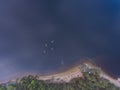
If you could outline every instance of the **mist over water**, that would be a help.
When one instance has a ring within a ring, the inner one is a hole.
[[[112,73],[116,76],[120,75],[119,65],[120,61],[120,39],[119,41],[120,35],[120,0],[91,0],[93,1],[87,0],[51,0],[53,1],[47,0],[12,0],[8,1],[2,0],[0,2],[0,81],[4,80],[18,76],[22,73],[29,72],[47,73],[49,72],[56,71],[60,68],[64,67],[68,67],[74,64],[80,60],[80,59],[88,57],[89,58],[96,58],[100,65]]]

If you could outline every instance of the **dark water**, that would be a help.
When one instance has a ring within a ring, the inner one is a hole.
[[[120,74],[120,34],[120,0],[91,0],[93,1],[87,0],[51,0],[53,1],[47,0],[12,0],[8,1],[2,0],[0,2],[0,81],[13,77],[20,74],[18,73],[29,72],[33,72],[46,73],[56,71],[60,68],[68,67],[74,64],[83,58],[94,58],[95,62],[105,69],[107,71],[115,76],[119,76]]]

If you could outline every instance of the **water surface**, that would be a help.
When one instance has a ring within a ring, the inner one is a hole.
[[[2,0],[0,2],[0,80],[8,79],[15,76],[22,72],[36,72],[43,73],[55,71],[64,66],[68,67],[72,65],[82,58],[96,58],[100,65],[104,67],[108,71],[109,71],[116,76],[120,75],[119,65],[120,61],[120,39],[119,41],[120,35],[120,0],[91,0],[93,1],[87,0],[51,0],[53,1],[47,0],[12,0],[8,1]]]

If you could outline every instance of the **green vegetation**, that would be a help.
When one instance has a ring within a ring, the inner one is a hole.
[[[10,84],[12,83],[5,84],[0,86],[0,90],[120,90],[120,88],[119,88],[112,84],[107,80],[104,79],[99,76],[100,74],[100,70],[98,69],[90,69],[86,68],[83,72],[82,70],[84,77],[85,78],[77,78],[73,79],[68,83],[62,82],[64,83],[53,83],[49,81],[46,81],[38,80],[38,78],[39,77],[30,75],[26,77],[24,77],[18,82],[17,80],[15,84]]]

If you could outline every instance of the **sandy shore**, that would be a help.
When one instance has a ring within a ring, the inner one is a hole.
[[[80,69],[80,65],[76,65],[78,66],[75,66],[70,69],[59,73],[47,75],[38,75],[38,79],[41,80],[49,80],[54,83],[68,82],[74,78],[81,77],[82,79],[83,75]],[[105,79],[109,80],[110,82],[118,87],[120,87],[120,82],[116,79],[114,79],[108,75],[104,72],[103,73],[102,71],[100,76]],[[100,68],[96,66],[89,62],[85,62],[87,63],[83,62],[89,66],[89,68]],[[22,73],[19,77],[19,79],[23,77],[24,76],[33,75],[37,75],[34,73],[35,74],[31,73],[33,74],[29,73],[24,74],[22,76]],[[15,82],[17,78],[18,77],[15,78],[11,80],[10,79],[11,82]],[[0,83],[5,83],[9,81],[7,81],[3,82]]]
[[[118,87],[120,87],[120,83],[117,79],[113,79],[113,78],[103,73],[102,72],[101,77],[103,77],[105,79],[109,80],[110,82]]]
[[[115,86],[120,87],[120,81],[116,79],[115,79],[107,74],[106,72],[104,72],[103,69],[100,75],[101,78],[103,78],[109,81],[110,83],[114,84]],[[99,67],[96,66],[96,65],[89,62],[86,62],[86,63],[89,66],[89,68],[99,68]],[[100,68],[100,69],[102,69]]]
[[[77,66],[72,68],[66,71],[56,74],[49,75],[43,76],[39,76],[39,80],[53,80],[51,81],[56,83],[57,81],[58,83],[61,82],[68,82],[74,78],[81,77],[82,79],[83,75],[80,69],[80,65]],[[100,75],[102,79],[103,78],[107,80],[111,83],[118,87],[120,87],[120,81],[118,81],[118,80],[113,78],[107,74],[103,71],[102,71]],[[89,68],[100,68],[95,65],[89,62],[85,62],[87,63],[83,62],[88,65]]]
[[[52,80],[52,82],[59,82],[57,83],[62,82],[69,82],[71,79],[79,77],[83,77],[82,73],[81,72],[79,67],[77,66],[75,67],[74,67],[66,71],[60,73],[49,75],[43,76],[39,76],[39,80]]]

